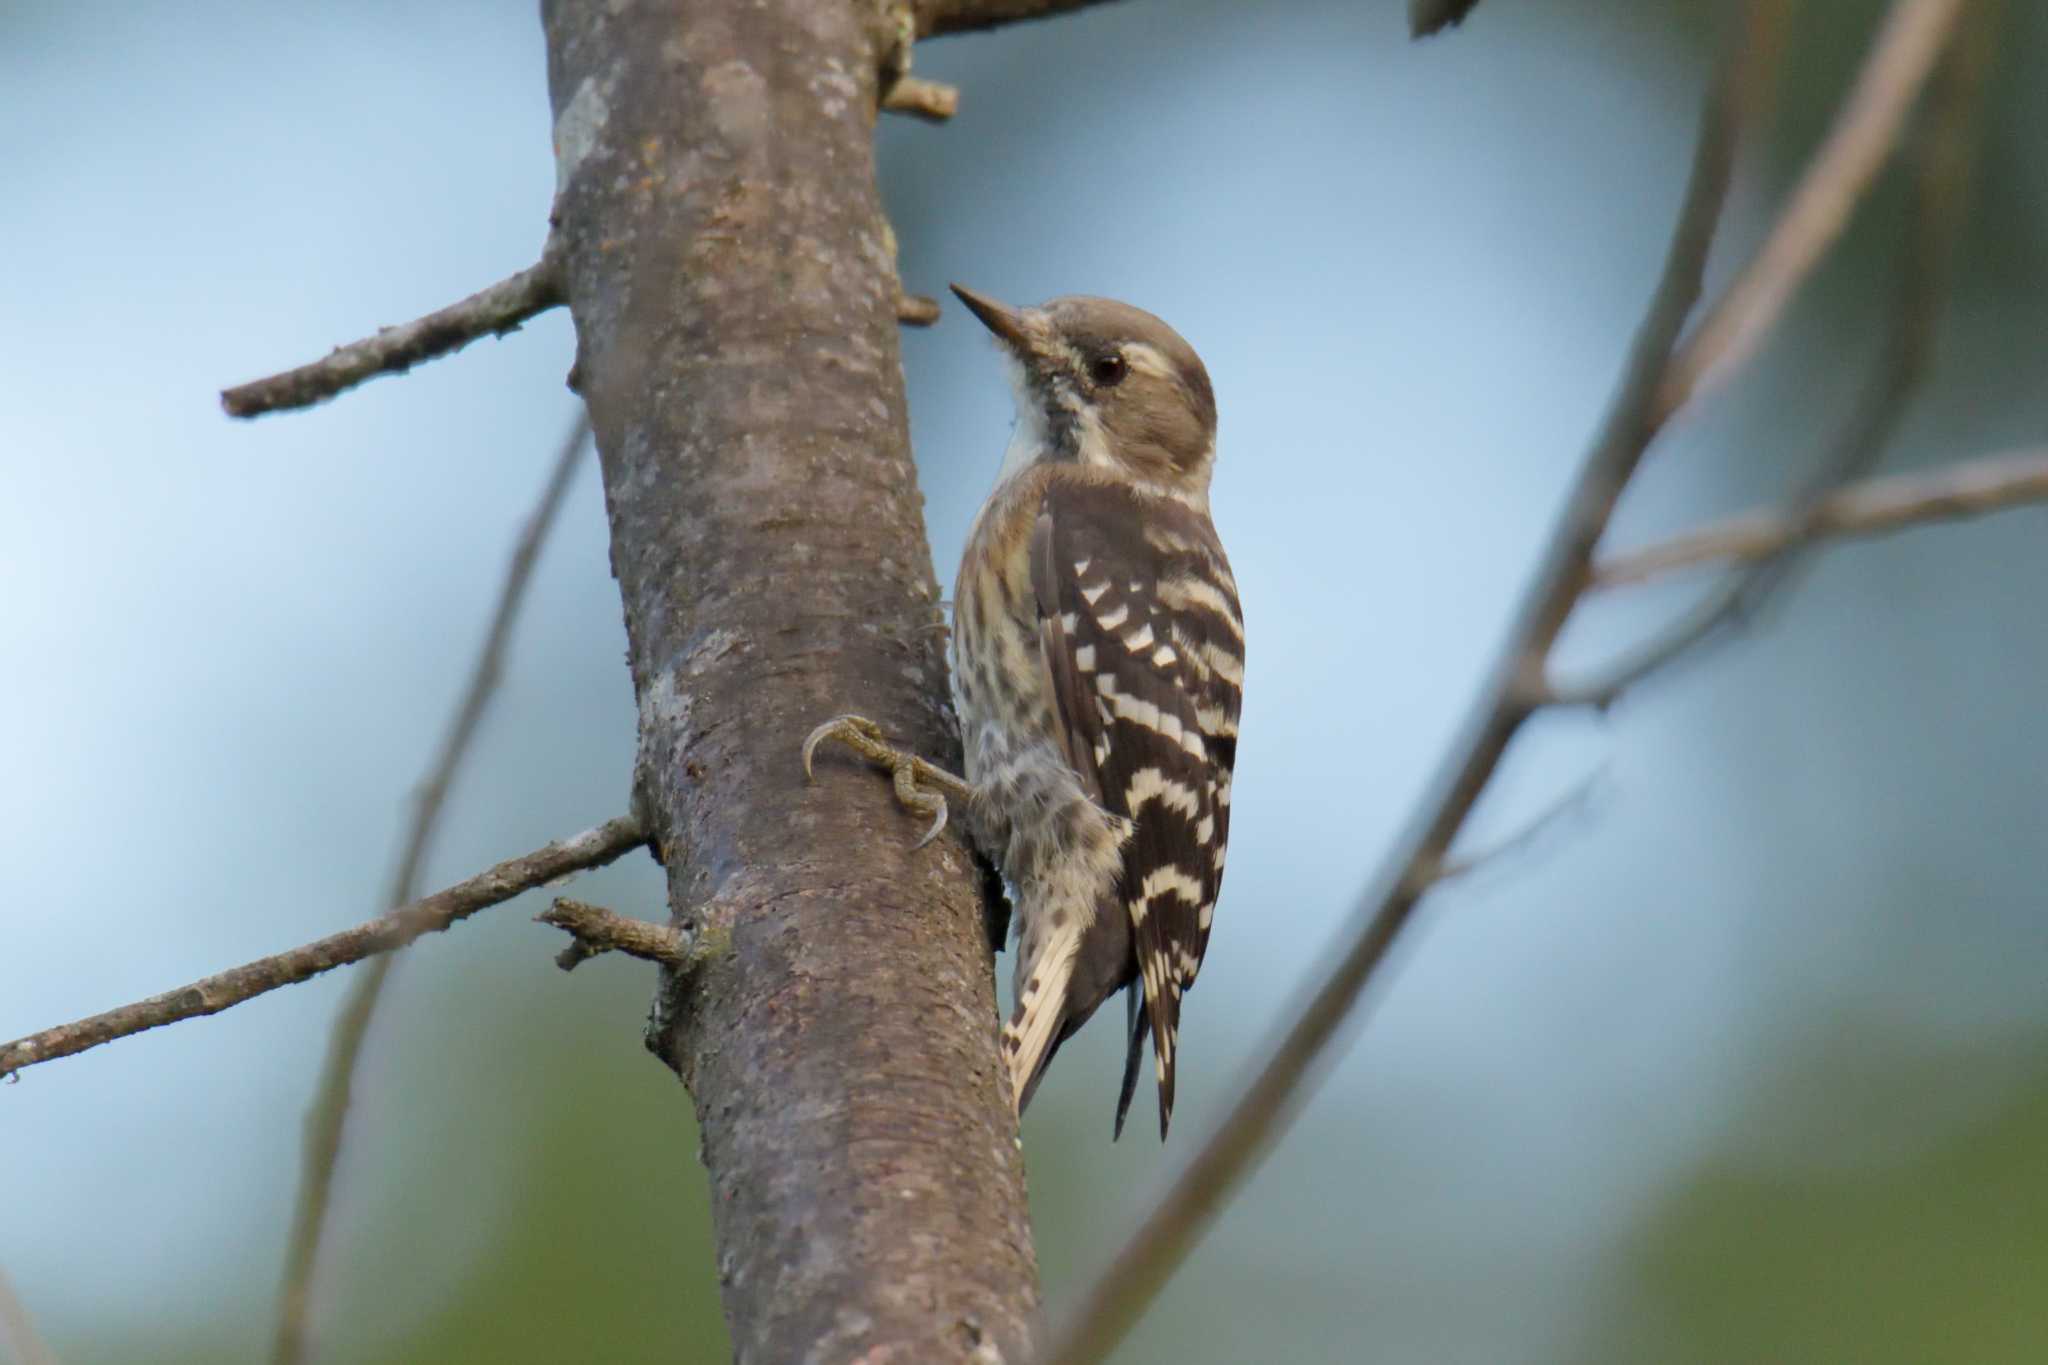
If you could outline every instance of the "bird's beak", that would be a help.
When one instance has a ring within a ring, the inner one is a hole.
[[[1035,349],[1032,337],[1020,312],[956,283],[950,286],[951,290],[992,333],[1021,356],[1031,355]]]

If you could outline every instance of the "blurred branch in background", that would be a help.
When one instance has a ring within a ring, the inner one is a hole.
[[[160,1026],[215,1013],[327,971],[406,946],[425,933],[443,931],[464,918],[570,874],[607,864],[648,842],[642,824],[634,817],[621,817],[583,833],[505,861],[448,888],[325,938],[209,976],[187,986],[0,1045],[0,1077]]]
[[[1670,625],[1588,680],[1550,689],[1553,703],[1605,708],[1635,684],[1759,612],[1771,597],[1786,586],[1812,540],[1815,518],[1827,496],[1877,463],[1925,376],[1948,293],[1951,260],[1968,201],[1984,69],[1996,23],[1996,0],[1976,0],[1976,25],[1948,51],[1910,154],[1913,176],[1909,222],[1899,246],[1898,290],[1885,339],[1860,394],[1829,449],[1781,513],[1792,529],[1771,552],[1746,563]],[[1897,65],[1893,46],[1921,40],[1922,28],[1900,20],[1901,4],[1888,23],[1870,65]],[[1749,291],[1773,317],[1796,283],[1788,279],[1768,292]],[[1819,155],[1825,163],[1844,142],[1860,145],[1864,138],[1839,124]],[[1867,103],[1870,117],[1890,123],[1890,103]],[[1763,334],[1748,324],[1733,324],[1733,332],[1756,339]],[[1858,96],[1875,84],[1867,70],[1858,83]],[[1809,199],[1801,192],[1788,212],[1797,212]],[[1933,0],[1917,8],[1939,10],[1946,0]],[[1745,289],[1746,275],[1730,288],[1730,296]],[[1924,78],[1929,68],[1916,64],[1914,69]],[[1809,171],[1801,191],[1816,179]],[[1716,315],[1728,316],[1726,299]]]
[[[1480,0],[1409,0],[1409,20],[1411,36],[1418,38],[1429,36],[1449,27],[1461,24]]]
[[[517,538],[485,637],[439,750],[415,792],[413,817],[385,901],[394,908],[416,898],[423,864],[435,838],[450,788],[469,751],[502,675],[505,652],[543,546],[556,521],[591,429],[588,414],[580,403],[539,498]],[[305,1358],[311,1293],[357,1068],[395,956],[378,956],[355,981],[334,1026],[326,1061],[307,1123],[305,1159],[281,1291],[273,1359],[283,1365]]]
[[[1749,358],[1820,258],[1837,239],[1899,137],[1904,121],[1967,0],[1917,0],[1894,5],[1830,132],[1762,246],[1686,340],[1671,367],[1657,404],[1660,420],[1710,389]]]
[[[25,1305],[20,1299],[4,1269],[0,1269],[0,1344],[4,1344],[6,1359],[17,1365],[58,1365],[58,1358],[38,1331]]]
[[[1102,3],[1106,0],[906,0],[917,38],[996,27],[1013,22],[1047,17],[1068,11]]]
[[[1337,966],[1240,1092],[1237,1103],[1059,1328],[1044,1359],[1057,1365],[1081,1365],[1107,1356],[1299,1109],[1322,1058],[1427,891],[1439,880],[1459,831],[1523,722],[1545,707],[1589,699],[1552,688],[1547,680],[1554,641],[1594,581],[1592,554],[1643,455],[1669,417],[1700,391],[1703,372],[1726,375],[1747,358],[1828,247],[1887,151],[1963,7],[1957,0],[1897,0],[1833,130],[1753,265],[1739,275],[1689,344],[1679,344],[1680,331],[1697,298],[1739,133],[1755,103],[1785,18],[1785,0],[1754,0],[1743,7],[1724,63],[1709,93],[1686,195],[1663,272],[1608,418],[1569,495],[1563,522],[1548,548],[1472,721],[1355,918]],[[1927,354],[1967,169],[1965,151],[1982,62],[1959,56],[1931,119],[1933,133],[1920,160],[1919,196],[1894,330],[1873,385],[1883,392],[1862,403],[1795,515],[1787,546],[1809,535],[1817,500],[1879,448]],[[1608,678],[1602,704],[1690,646],[1673,632],[1659,657],[1628,665]]]
[[[1828,539],[1867,537],[1941,521],[1963,519],[2048,502],[2048,449],[1961,461],[1930,472],[1876,478],[1842,487],[1819,500],[1804,521],[1781,507],[1761,508],[1597,563],[1590,588],[1600,590],[1633,585],[1682,570],[1720,562],[1751,563],[1772,558],[1790,546]]]
[[[1654,403],[1671,350],[1699,292],[1716,222],[1727,191],[1736,138],[1751,98],[1754,58],[1783,16],[1783,1],[1760,0],[1744,5],[1705,101],[1690,177],[1658,285],[1633,346],[1617,397],[1568,499],[1566,515],[1520,608],[1467,732],[1437,776],[1373,889],[1355,914],[1337,965],[1267,1056],[1256,1064],[1235,1105],[1053,1335],[1044,1359],[1052,1365],[1081,1365],[1106,1358],[1200,1237],[1229,1194],[1285,1130],[1305,1099],[1304,1082],[1353,1011],[1365,986],[1450,853],[1452,842],[1521,724],[1533,712],[1526,683],[1536,677],[1585,580],[1592,551],[1656,427]]]

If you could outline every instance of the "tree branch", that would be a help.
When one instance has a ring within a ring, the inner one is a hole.
[[[539,263],[458,302],[410,322],[379,330],[375,335],[339,347],[322,360],[222,391],[221,402],[228,416],[251,418],[271,412],[304,408],[332,398],[378,375],[403,373],[418,364],[449,354],[488,334],[502,336],[562,302],[559,266],[550,246]]]
[[[574,941],[557,956],[557,964],[565,973],[593,957],[613,950],[673,968],[687,968],[693,961],[691,940],[673,927],[622,916],[598,906],[568,898],[557,898],[549,909],[536,916],[536,921],[570,932]]]
[[[910,0],[918,38],[991,28],[1017,22],[1043,18],[1103,3],[1107,0]]]
[[[452,783],[469,751],[502,674],[504,655],[541,549],[556,520],[590,432],[588,414],[580,405],[537,501],[516,541],[485,637],[438,752],[416,790],[413,817],[385,899],[386,906],[399,906],[417,897],[419,879]],[[332,1029],[326,1060],[308,1119],[304,1162],[271,1354],[276,1365],[291,1365],[307,1354],[312,1287],[353,1090],[353,1082],[370,1028],[396,957],[382,954],[357,977]]]
[[[190,985],[0,1045],[0,1077],[156,1027],[219,1012],[285,986],[301,982],[332,969],[404,947],[425,933],[443,931],[464,918],[568,874],[609,863],[648,841],[639,821],[623,816],[584,833],[503,862],[457,884],[337,934],[200,979]]]
[[[2048,501],[2048,449],[1984,457],[1960,462],[1930,472],[1889,476],[1842,487],[1822,499],[1804,524],[1781,506],[1757,509],[1600,562],[1589,587],[1601,590],[1633,585],[1688,568],[1715,563],[1747,564],[1770,559],[1789,547],[1821,540],[1870,537],[1919,525],[1971,518]]]
[[[1782,18],[1783,0],[1753,0],[1744,7],[1725,58],[1707,96],[1689,182],[1660,280],[1633,345],[1617,396],[1573,486],[1563,517],[1521,606],[1474,715],[1368,896],[1353,914],[1337,966],[1269,1054],[1255,1066],[1231,1110],[1066,1319],[1044,1358],[1048,1365],[1080,1365],[1107,1357],[1243,1178],[1298,1112],[1311,1072],[1358,1005],[1361,994],[1416,907],[1529,710],[1525,684],[1540,671],[1586,580],[1592,552],[1658,425],[1657,398],[1678,333],[1699,294],[1702,275],[1728,182],[1736,134],[1752,91],[1751,62]]]
[[[1549,688],[1544,700],[1557,705],[1608,708],[1628,690],[1755,614],[1790,580],[1824,498],[1878,461],[1926,373],[1948,291],[1949,267],[1966,208],[1974,158],[1973,134],[1994,24],[1982,21],[1946,58],[1915,149],[1911,216],[1901,251],[1898,292],[1886,338],[1861,394],[1824,458],[1791,499],[1785,514],[1795,529],[1774,551],[1735,573],[1680,618],[1586,681]],[[1993,0],[1980,0],[1987,17]]]
[[[558,214],[583,387],[596,431],[640,730],[635,795],[667,869],[671,925],[694,942],[723,945],[688,971],[662,970],[647,1041],[691,1090],[699,1128],[682,1161],[702,1152],[733,1354],[742,1361],[1025,1361],[1038,1302],[1014,1110],[1003,1081],[996,1000],[977,866],[957,836],[912,853],[917,831],[869,774],[843,769],[804,784],[798,742],[821,719],[856,707],[928,759],[957,767],[936,585],[907,438],[892,242],[873,175],[880,86],[900,71],[909,9],[841,0],[766,0],[711,7],[689,0],[545,0],[550,92],[558,128]]]
[[[957,114],[960,97],[958,87],[913,76],[905,75],[894,82],[884,94],[881,105],[882,111],[909,115],[934,123],[948,121]]]
[[[58,1365],[58,1358],[38,1331],[33,1318],[16,1292],[4,1269],[0,1269],[0,1345],[6,1346],[5,1357],[16,1365]]]
[[[1418,39],[1432,35],[1446,28],[1460,25],[1480,0],[1409,0],[1409,21],[1411,37]]]
[[[1758,346],[1801,283],[1839,235],[1895,143],[1905,119],[1967,0],[1900,0],[1890,10],[1850,94],[1767,239],[1683,345],[1659,397],[1659,414],[1671,413],[1733,372]]]

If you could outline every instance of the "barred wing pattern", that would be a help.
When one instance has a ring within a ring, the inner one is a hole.
[[[1128,487],[1095,483],[1052,483],[1041,505],[1031,544],[1031,575],[1040,615],[1039,637],[1058,712],[1057,729],[1071,764],[1107,811],[1132,820],[1119,886],[1144,1003],[1133,997],[1132,1034],[1116,1129],[1123,1128],[1147,1025],[1154,1045],[1163,1138],[1173,1107],[1176,1045],[1182,995],[1193,983],[1204,955],[1224,866],[1243,674],[1243,628],[1236,587],[1212,523],[1197,509]]]

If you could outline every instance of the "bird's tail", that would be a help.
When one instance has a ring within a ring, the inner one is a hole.
[[[1003,1045],[1008,1060],[1017,1113],[1021,1116],[1057,1047],[1069,1031],[1062,1030],[1080,938],[1078,931],[1068,934],[1055,934],[1039,953],[1030,958],[1018,973],[1017,998],[1012,1017],[1003,1029]]]
[[[1115,1117],[1113,1141],[1120,1138],[1135,1092],[1144,1049],[1144,1042],[1149,1030],[1148,1014],[1140,985],[1134,981],[1126,989],[1128,1050]]]

